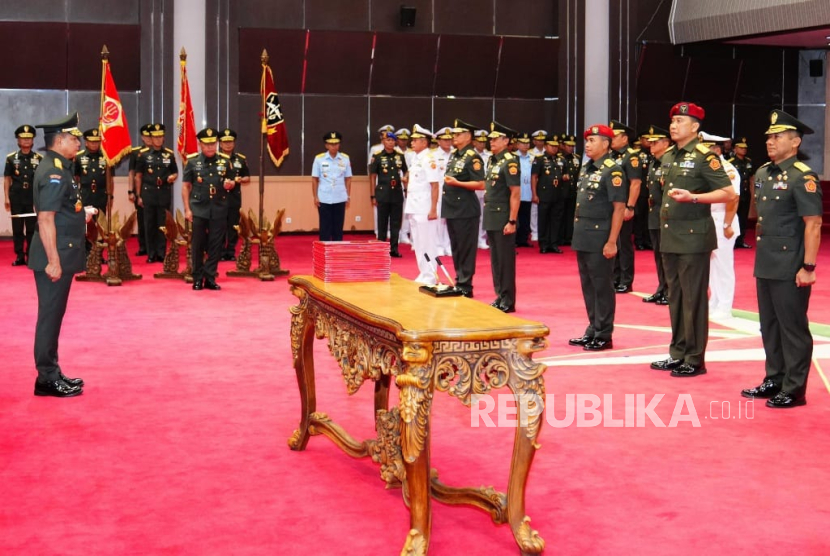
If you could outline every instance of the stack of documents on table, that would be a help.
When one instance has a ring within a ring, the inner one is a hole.
[[[313,246],[313,273],[316,278],[329,282],[389,281],[391,270],[391,261],[389,249],[389,243],[378,241],[351,241],[329,242],[314,241]]]

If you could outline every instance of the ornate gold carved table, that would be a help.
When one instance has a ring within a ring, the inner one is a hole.
[[[444,503],[473,505],[489,512],[495,523],[509,523],[522,554],[540,554],[544,548],[544,541],[530,526],[530,520],[525,514],[525,488],[542,419],[542,410],[535,400],[544,399],[544,364],[533,362],[531,354],[546,348],[549,329],[543,324],[507,315],[491,306],[462,297],[434,298],[418,292],[418,284],[393,274],[389,282],[327,283],[309,276],[294,276],[288,280],[299,304],[291,308],[291,345],[301,398],[301,423],[288,442],[292,450],[304,450],[311,435],[326,435],[351,457],[370,457],[381,466],[381,476],[388,488],[403,487],[404,500],[410,511],[410,529],[401,554],[405,556],[426,555],[430,539],[432,497]],[[526,417],[516,428],[507,493],[496,492],[493,488],[455,488],[442,484],[430,466],[430,411],[434,390],[446,392],[469,406],[472,395],[485,394],[500,387],[507,387],[517,399],[530,400]],[[329,350],[341,368],[348,392],[355,393],[366,380],[374,382],[374,394],[376,439],[357,441],[325,414],[317,412],[313,355],[313,340],[327,338]],[[389,388],[392,377],[399,390],[399,405],[389,410]]]

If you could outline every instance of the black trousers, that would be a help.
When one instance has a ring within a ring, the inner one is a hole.
[[[319,235],[320,241],[342,241],[343,237],[343,230],[345,215],[345,208],[346,202],[329,204],[321,203],[318,208],[319,228]]]
[[[741,234],[736,240],[736,245],[744,242],[746,235],[748,232],[748,217],[751,205],[751,198],[752,192],[745,192],[741,191],[737,213]]]
[[[515,307],[516,295],[516,252],[514,234],[505,235],[502,230],[496,231],[486,231],[490,248],[491,270],[497,300],[504,306],[510,308]]]
[[[614,266],[614,281],[620,285],[627,286],[632,286],[634,278],[634,246],[632,238],[633,224],[633,217],[631,220],[623,221],[617,243],[618,251]]]
[[[136,201],[134,204],[137,212],[138,234],[139,251],[142,251],[146,253],[147,249],[146,230],[144,218],[144,208],[141,206],[139,206]]]
[[[58,363],[58,344],[63,318],[65,314],[71,286],[73,281],[74,273],[63,273],[60,279],[54,283],[44,271],[35,271],[34,276],[38,299],[38,311],[34,344],[34,357],[40,383],[60,379],[61,369]]]
[[[390,251],[397,252],[401,225],[402,223],[403,207],[402,203],[385,203],[377,202],[378,231],[378,239],[385,242],[388,228],[390,235]]]
[[[708,323],[709,311],[707,294],[708,290],[711,251],[702,253],[684,254],[662,253],[663,264],[668,292],[668,297],[672,330],[672,336],[669,353],[672,358],[682,360],[686,363],[696,366],[703,366],[705,362],[705,352],[708,341]]]
[[[807,314],[812,287],[797,287],[793,280],[780,280],[756,279],[757,294],[761,331],[766,358],[765,370],[767,378],[781,385],[782,390],[802,396],[805,391],[813,353],[813,339],[809,329]]]
[[[148,256],[163,259],[166,254],[166,238],[160,227],[166,225],[166,212],[169,208],[169,205],[153,204],[145,204],[144,209],[144,216],[146,239],[146,249]]]
[[[473,277],[475,272],[479,226],[479,216],[470,218],[447,218],[446,223],[452,251],[452,257],[456,273],[456,286],[468,292],[473,292]]]
[[[530,220],[531,222],[532,201],[520,201],[515,238],[515,245],[525,245],[529,243],[531,231]]]
[[[28,256],[30,246],[37,222],[37,217],[33,217],[16,218],[12,218],[12,227],[14,251],[17,256],[17,259],[21,260]],[[33,211],[32,206],[28,206],[28,210],[19,210],[20,207],[11,206],[11,214],[24,214]]]
[[[563,200],[548,202],[540,202],[538,206],[538,241],[540,249],[547,249],[560,246],[563,240],[562,234],[564,229],[562,220],[565,212],[565,204]]]
[[[660,229],[650,229],[649,231],[651,244],[653,248],[654,255],[658,280],[658,287],[655,293],[667,296],[667,290],[665,274],[663,263],[662,255],[659,244],[660,240]]]
[[[635,207],[635,214],[633,218],[633,231],[635,244],[639,246],[645,246],[651,243],[648,225],[648,219],[649,211],[647,190],[644,187],[640,195],[637,200]],[[646,190],[646,195],[641,194],[643,190]]]
[[[192,226],[191,252],[192,256],[192,274],[195,284],[204,280],[216,282],[218,263],[221,257],[226,228],[226,216],[208,219],[194,216]],[[204,258],[207,252],[207,259]]]
[[[613,284],[613,259],[606,259],[602,253],[577,251],[577,261],[584,301],[589,322],[584,335],[603,340],[608,340],[612,339],[616,305],[616,295]]]
[[[238,225],[240,220],[240,212],[241,206],[229,206],[226,222],[226,235],[223,244],[222,256],[234,256],[239,235],[238,231],[233,227]]]
[[[569,245],[572,240],[574,223],[576,199],[576,194],[572,192],[569,196],[564,199],[564,215],[562,223],[562,233],[563,243]]]

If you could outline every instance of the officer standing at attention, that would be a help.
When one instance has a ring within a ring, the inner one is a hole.
[[[446,173],[453,146],[453,137],[451,128],[445,126],[436,131],[434,137],[437,142],[437,146],[433,151],[433,160],[443,176]],[[437,249],[437,254],[440,256],[453,254],[447,228],[447,223],[442,211],[443,193],[443,189],[439,187],[438,213],[439,215],[438,234],[436,239]]]
[[[807,314],[812,285],[816,282],[816,262],[820,244],[823,208],[820,180],[811,168],[796,159],[804,134],[812,134],[813,130],[786,112],[774,109],[770,115],[770,125],[766,132],[766,147],[770,162],[760,167],[756,176],[756,202],[757,210],[755,274],[762,339],[766,356],[764,381],[759,386],[741,391],[743,396],[753,398],[769,398],[765,405],[774,408],[790,408],[806,404],[806,386],[812,358],[813,344]]]
[[[413,249],[420,274],[414,281],[428,285],[436,284],[434,262],[436,254],[436,239],[438,219],[437,207],[440,185],[443,180],[443,173],[438,170],[433,158],[433,153],[427,148],[432,132],[416,123],[411,133],[412,148],[413,154],[411,158],[412,165],[409,167],[407,195],[405,203],[405,213],[410,225]],[[429,261],[424,255],[429,256]]]
[[[219,142],[219,151],[229,158],[229,167],[227,176],[234,181],[235,185],[228,193],[228,214],[226,226],[226,235],[223,244],[222,261],[236,261],[235,252],[238,239],[238,230],[234,227],[239,224],[242,202],[241,187],[250,183],[250,173],[245,155],[235,151],[235,142],[238,134],[230,128],[226,128],[220,133]]]
[[[394,127],[390,124],[384,124],[377,131],[379,138],[379,142],[370,146],[367,155],[367,160],[371,162],[374,155],[384,150],[383,139],[387,133],[394,133]],[[378,224],[377,207],[373,206],[374,228],[375,237],[378,238]],[[367,163],[367,165],[367,175],[369,172]]]
[[[556,158],[553,154],[553,143],[556,136],[549,136],[550,144],[546,142],[545,146],[548,153],[535,157],[532,167],[531,183],[533,203],[538,204],[538,239],[540,253],[563,253],[559,247],[562,241],[562,219],[564,215],[564,191],[567,186],[562,179],[563,175],[561,167],[556,163]]]
[[[471,144],[472,132],[476,127],[456,118],[452,132],[452,140],[454,148],[448,161],[442,191],[442,217],[446,220],[456,277],[456,286],[461,289],[466,297],[473,297],[473,277],[475,273],[480,207],[475,191],[484,187],[484,168],[483,161]]]
[[[641,182],[640,192],[635,207],[635,215],[633,221],[633,230],[635,242],[635,248],[639,251],[653,249],[651,243],[648,230],[648,188]],[[636,147],[639,152],[640,171],[643,179],[647,177],[654,159],[650,151],[649,133],[646,131],[641,133]]]
[[[485,169],[488,167],[488,161],[492,154],[488,149],[488,131],[479,129],[474,131],[472,144],[481,158]],[[482,216],[479,221],[479,226],[478,249],[490,249],[487,240],[487,234],[483,227],[484,201],[485,190],[477,190],[476,194],[479,200]]]
[[[650,368],[671,372],[672,377],[687,377],[705,374],[705,351],[708,339],[708,303],[707,294],[711,252],[717,247],[717,239],[709,204],[730,203],[736,195],[717,155],[698,143],[698,134],[705,115],[704,109],[692,103],[680,102],[671,109],[670,135],[676,147],[664,154],[661,160],[664,188],[660,217],[660,246],[667,283],[672,335],[668,359],[653,362]]]
[[[386,241],[387,229],[390,234],[390,256],[398,258],[402,257],[398,250],[404,199],[404,185],[403,180],[408,170],[405,156],[396,150],[397,138],[393,132],[387,132],[383,139],[384,149],[373,155],[369,165],[370,196],[372,204],[377,210],[378,241]]]
[[[531,139],[529,133],[519,133],[517,137],[517,147],[516,156],[520,165],[521,187],[520,206],[518,220],[518,227],[515,237],[517,247],[531,247],[531,219],[532,207],[534,206],[531,179],[533,162],[536,157],[529,152]]]
[[[582,346],[585,351],[597,351],[611,349],[616,303],[613,281],[613,266],[628,196],[624,171],[615,161],[610,150],[615,131],[604,125],[593,125],[585,131],[585,151],[590,160],[581,169],[578,184],[572,248],[576,253],[582,291],[589,323],[582,337],[570,339],[568,344]]]
[[[750,249],[752,246],[746,243],[745,238],[748,228],[748,216],[750,210],[755,178],[754,177],[755,169],[751,160],[747,155],[748,146],[746,137],[741,137],[734,145],[734,157],[728,160],[736,168],[741,180],[741,189],[740,198],[737,215],[740,228],[740,234],[736,240],[735,245],[736,248],[745,248]]]
[[[667,290],[662,256],[660,248],[660,212],[662,204],[663,190],[663,169],[660,161],[662,156],[670,149],[672,149],[668,130],[652,125],[649,129],[647,140],[650,144],[650,151],[653,158],[649,167],[647,180],[648,202],[648,224],[650,239],[654,254],[658,283],[658,287],[653,295],[643,298],[643,302],[661,305],[668,305]]]
[[[319,228],[319,235],[320,241],[342,241],[345,211],[349,207],[352,170],[349,156],[344,153],[339,152],[342,135],[336,131],[332,131],[325,134],[323,138],[327,152],[319,154],[315,157],[312,168],[312,187],[313,201],[318,210]]]
[[[491,144],[492,153],[486,175],[485,184],[484,224],[490,246],[491,269],[495,292],[497,297],[490,305],[506,313],[515,312],[516,290],[516,254],[514,237],[520,204],[521,190],[521,168],[517,157],[506,150],[511,137],[517,132],[496,122],[492,122],[489,136]]]
[[[105,214],[112,203],[111,196],[107,193],[106,174],[107,163],[106,159],[100,149],[101,143],[101,137],[98,127],[84,131],[85,149],[78,152],[75,158],[74,165],[75,180],[80,184],[83,206],[92,206]]]
[[[77,378],[66,378],[58,363],[58,346],[61,327],[74,274],[83,271],[85,264],[84,238],[86,218],[78,185],[74,182],[72,161],[80,147],[77,113],[58,121],[36,126],[43,129],[47,152],[34,174],[33,189],[34,209],[37,213],[38,230],[33,237],[28,266],[34,272],[38,301],[38,314],[35,334],[34,357],[38,375],[34,388],[34,396],[71,397],[82,394],[83,379]]]
[[[22,125],[15,130],[19,150],[11,153],[6,158],[4,176],[5,210],[11,214],[14,249],[16,257],[11,266],[25,266],[36,225],[36,217],[32,216],[19,217],[14,215],[33,214],[32,187],[34,174],[43,157],[32,150],[36,129],[29,125]]]
[[[135,206],[137,214],[138,230],[138,237],[139,249],[136,255],[141,256],[147,255],[146,246],[146,233],[144,223],[144,209],[138,204],[135,187],[135,168],[139,153],[143,148],[149,148],[152,146],[150,132],[153,126],[152,124],[146,124],[140,128],[140,137],[144,146],[136,146],[131,149],[128,167],[128,199]]]
[[[612,155],[617,163],[625,172],[628,184],[626,190],[627,200],[625,206],[625,217],[619,237],[618,253],[615,265],[615,287],[617,293],[626,293],[632,290],[635,270],[634,265],[633,222],[634,212],[639,194],[642,178],[639,151],[629,146],[630,137],[634,135],[633,129],[618,121],[612,120],[609,124],[615,135],[612,141]]]
[[[217,139],[220,133],[212,128],[206,128],[197,133],[201,153],[195,153],[187,157],[183,176],[182,197],[186,219],[192,223],[192,242],[191,242],[193,289],[221,290],[216,281],[218,263],[221,257],[227,222],[230,191],[236,187],[230,167],[230,157],[223,153],[217,153]]]
[[[573,135],[562,135],[559,144],[561,151],[567,162],[563,173],[564,189],[564,217],[562,221],[562,240],[564,245],[570,245],[572,240],[575,208],[577,188],[577,183],[582,161],[581,157],[574,152],[576,144],[576,137]]]
[[[152,147],[140,149],[135,170],[135,185],[138,205],[144,207],[145,227],[147,238],[148,263],[163,262],[166,252],[166,238],[160,229],[166,222],[166,211],[171,209],[173,184],[178,176],[178,169],[173,150],[164,147],[165,125],[156,123],[150,131]]]

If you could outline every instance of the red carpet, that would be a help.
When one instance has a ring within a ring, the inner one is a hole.
[[[86,379],[85,395],[68,401],[33,397],[32,338],[37,308],[31,271],[9,266],[13,256],[11,241],[0,241],[0,313],[5,361],[0,392],[0,555],[264,554],[398,555],[408,529],[408,513],[397,490],[386,491],[371,460],[351,460],[324,437],[311,438],[307,452],[291,452],[285,443],[298,422],[299,400],[290,354],[288,307],[296,302],[282,277],[273,284],[238,278],[221,278],[222,292],[194,292],[184,283],[152,279],[160,265],[135,264],[144,279],[117,288],[75,282],[60,346],[64,373]],[[664,356],[668,343],[668,309],[642,303],[636,294],[618,296],[615,350],[596,356],[566,345],[567,338],[582,334],[585,320],[574,254],[542,255],[533,249],[519,249],[518,316],[545,322],[551,328],[550,347],[538,357],[551,364],[546,376],[549,412],[558,419],[566,418],[566,394],[612,395],[614,418],[624,419],[625,394],[666,395],[653,412],[668,426],[679,394],[689,394],[702,426],[682,422],[676,427],[610,427],[544,426],[528,485],[527,512],[547,544],[546,554],[827,554],[830,540],[823,528],[830,516],[829,444],[826,440],[830,397],[817,367],[811,374],[806,407],[788,411],[769,410],[757,401],[752,419],[736,412],[746,407],[739,389],[757,384],[764,375],[756,324],[742,319],[745,330],[713,324],[707,375],[682,381],[649,369],[646,361]],[[470,410],[443,394],[436,396],[433,411],[433,463],[443,481],[454,486],[506,485],[513,429],[470,428]],[[484,512],[434,503],[431,555],[519,554],[507,526],[494,526]],[[371,386],[349,398],[324,342],[317,342],[318,407],[359,438],[373,437]],[[310,273],[312,236],[281,236],[276,244],[284,266],[294,274]],[[756,311],[752,266],[754,251],[736,251],[739,282],[736,310]],[[830,258],[824,249],[810,311],[812,322],[830,324],[826,271]],[[637,252],[636,292],[651,294],[655,287],[652,252]],[[488,304],[493,298],[487,251],[479,251],[475,298]],[[403,246],[404,259],[393,259],[393,271],[410,278],[416,275],[414,256]],[[830,372],[826,339],[816,337],[816,364]]]

